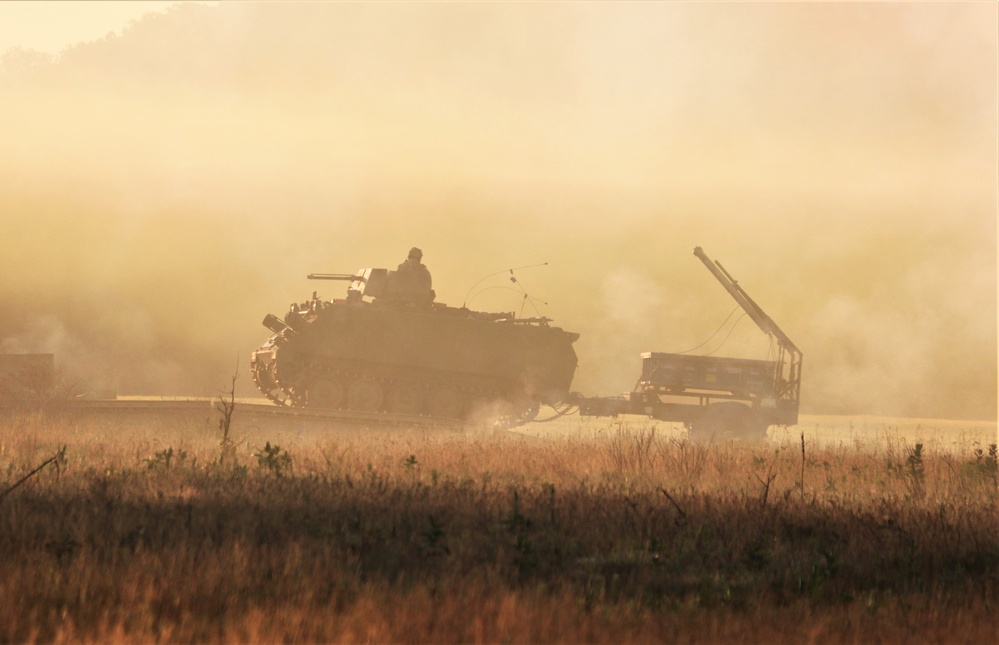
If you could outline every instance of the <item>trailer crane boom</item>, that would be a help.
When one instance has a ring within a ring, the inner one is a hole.
[[[745,312],[749,315],[761,330],[775,339],[778,345],[778,353],[774,373],[774,392],[778,399],[790,399],[798,402],[800,395],[800,384],[802,353],[787,335],[742,288],[738,283],[724,268],[720,262],[711,260],[698,245],[693,253],[708,269]]]
[[[720,263],[711,260],[699,246],[693,252],[762,331],[777,342],[776,360],[761,360],[653,352],[642,353],[642,373],[634,390],[617,397],[577,397],[575,401],[582,416],[617,416],[621,414],[645,415],[654,419],[684,423],[692,440],[708,442],[728,438],[759,440],[765,438],[770,425],[793,425],[798,422],[802,353],[786,334],[745,291]]]

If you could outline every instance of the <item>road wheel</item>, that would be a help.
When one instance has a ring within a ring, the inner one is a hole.
[[[737,440],[751,442],[762,441],[767,438],[767,424],[763,421],[758,412],[747,405],[736,402],[721,402],[709,405],[700,418],[691,422],[689,433],[690,440],[699,443],[715,443],[731,440]]]
[[[430,410],[433,416],[439,417],[456,419],[460,417],[463,410],[463,400],[460,394],[456,388],[448,386],[440,386],[435,388],[430,397]]]
[[[356,381],[350,385],[347,395],[348,407],[352,410],[366,412],[373,412],[379,410],[382,406],[384,398],[382,386],[377,381],[370,379],[362,379]]]
[[[505,413],[496,418],[493,422],[493,427],[497,429],[507,429],[517,427],[532,422],[537,416],[541,406],[536,402],[521,402],[517,403],[507,403],[503,406],[505,409]]]
[[[396,383],[389,391],[387,401],[388,411],[399,414],[418,414],[422,408],[423,398],[423,393],[420,387],[413,383],[404,383]]]
[[[519,421],[524,424],[532,422],[537,418],[540,410],[540,405],[536,402],[532,402],[524,407],[519,417]]]
[[[300,361],[293,359],[277,360],[277,380],[285,389],[303,384],[300,382],[305,381],[305,369],[303,365]]]
[[[344,388],[339,380],[330,378],[320,378],[313,382],[309,387],[307,393],[308,407],[324,408],[328,409],[337,408],[341,405],[344,395]]]

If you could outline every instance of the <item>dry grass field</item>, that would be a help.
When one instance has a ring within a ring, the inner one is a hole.
[[[230,449],[222,450],[213,420],[164,424],[71,420],[32,414],[8,415],[0,424],[0,642],[779,642],[990,642],[999,629],[999,505],[994,423],[808,417],[798,427],[776,431],[767,445],[692,446],[670,424],[573,418],[511,431],[440,432],[349,428],[263,428],[241,423],[237,404]],[[46,467],[15,487],[35,467],[53,457]]]

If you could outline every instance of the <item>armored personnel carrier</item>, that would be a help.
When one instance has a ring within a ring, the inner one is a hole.
[[[533,418],[541,404],[556,405],[567,401],[577,362],[573,345],[579,335],[551,326],[548,318],[518,318],[512,313],[485,313],[438,303],[428,286],[408,279],[400,272],[367,267],[354,275],[312,274],[309,279],[349,281],[345,299],[322,300],[315,291],[309,301],[293,304],[283,319],[268,314],[263,323],[274,334],[251,356],[251,371],[258,388],[277,405],[400,415],[413,415],[463,420],[472,418],[481,410],[506,417],[520,424]]]

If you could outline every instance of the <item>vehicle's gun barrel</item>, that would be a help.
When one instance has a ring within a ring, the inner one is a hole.
[[[307,279],[314,280],[328,280],[351,281],[365,281],[365,277],[349,274],[334,274],[312,273],[307,276]]]

